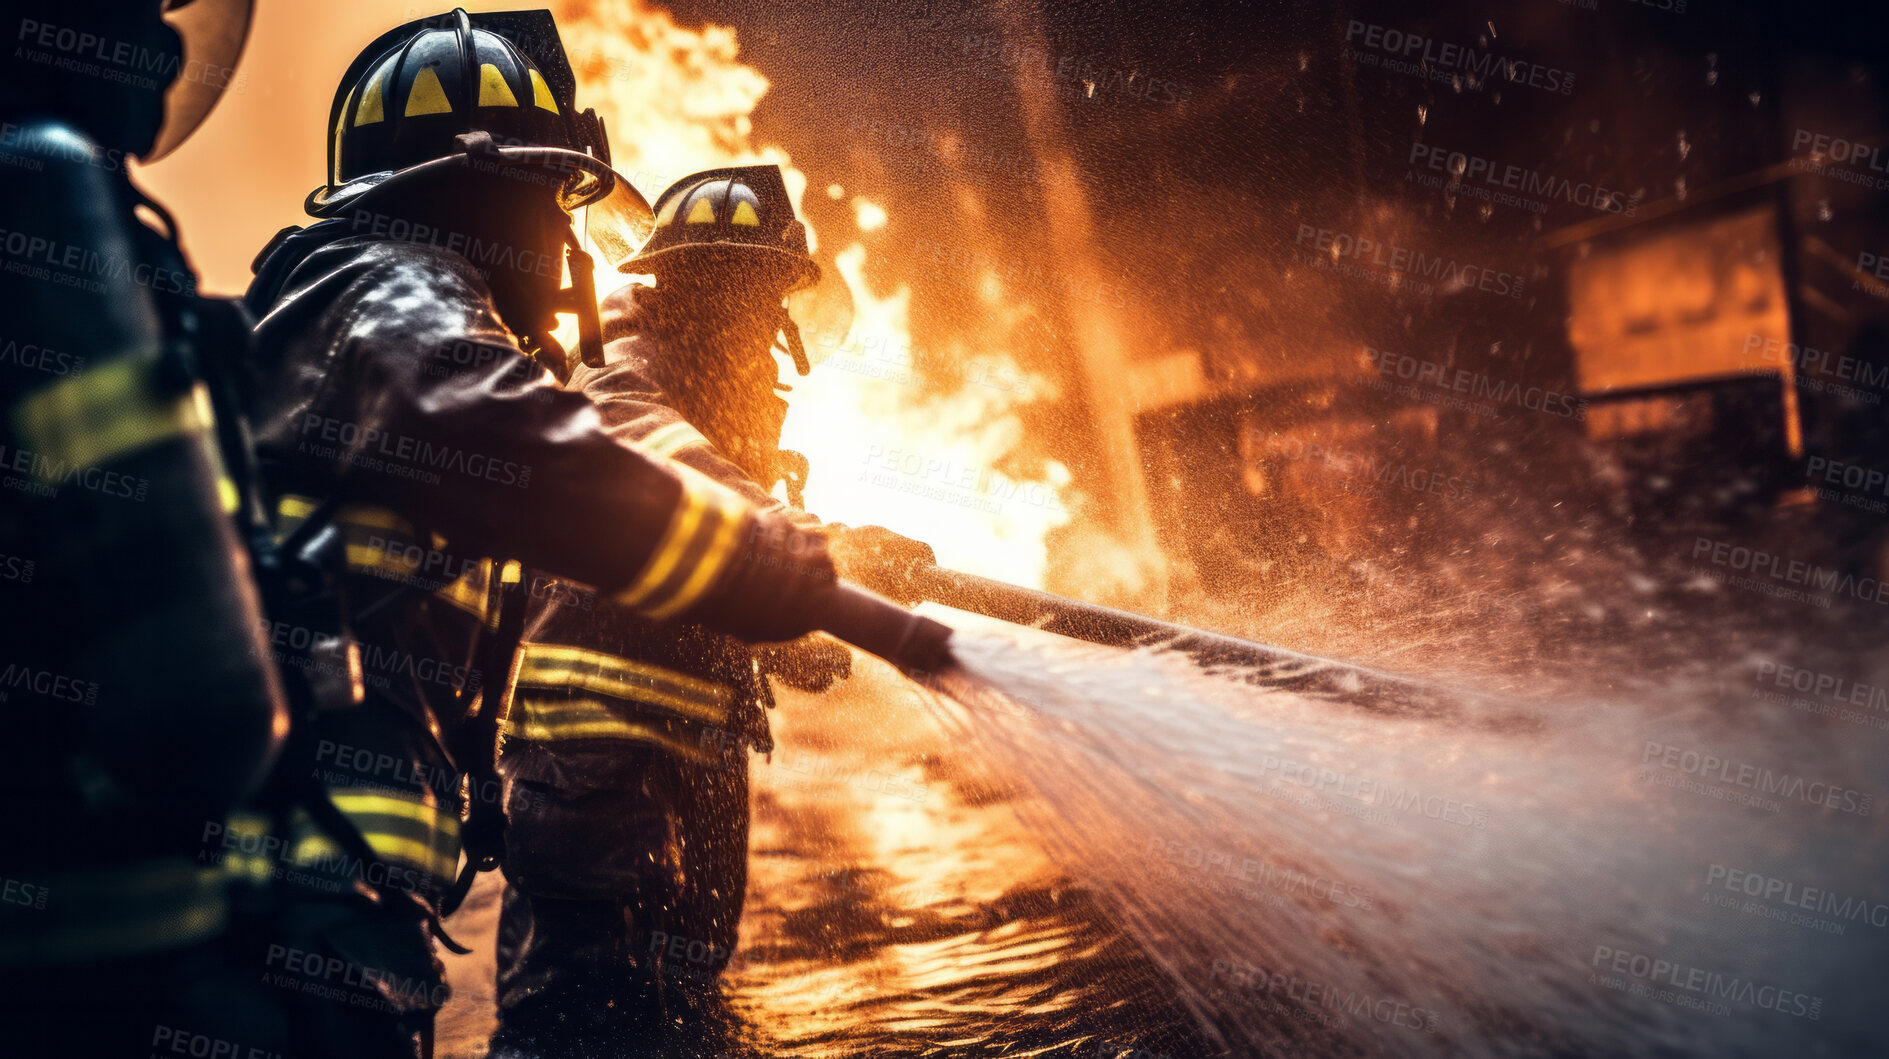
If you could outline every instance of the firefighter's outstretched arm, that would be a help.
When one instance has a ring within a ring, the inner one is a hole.
[[[381,504],[445,536],[457,551],[512,557],[536,568],[596,586],[652,619],[688,619],[752,641],[786,640],[823,628],[876,653],[907,651],[900,664],[925,666],[945,635],[894,604],[837,582],[824,534],[798,526],[781,510],[761,510],[708,477],[646,455],[609,436],[587,397],[558,389],[548,374],[527,360],[493,310],[491,296],[477,273],[460,255],[386,241],[342,240],[314,252],[297,269],[259,331],[282,329],[284,355],[297,362],[320,362],[329,350],[337,361],[286,397],[299,407],[257,417],[272,426],[261,447],[284,456],[326,445],[346,468],[345,493]],[[300,295],[325,308],[352,301],[360,311],[298,314]]]

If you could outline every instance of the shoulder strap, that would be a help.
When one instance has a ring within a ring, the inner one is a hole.
[[[501,780],[497,768],[497,739],[508,690],[523,631],[530,596],[524,590],[524,572],[518,563],[488,561],[487,623],[481,627],[473,654],[481,680],[476,690],[470,681],[459,693],[463,712],[455,727],[454,754],[459,768],[468,775],[471,795],[460,837],[467,862],[441,901],[442,914],[450,915],[464,900],[478,874],[499,866],[506,824]]]

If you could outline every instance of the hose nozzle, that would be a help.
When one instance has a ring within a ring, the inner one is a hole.
[[[830,590],[823,592],[815,605],[818,628],[891,663],[909,674],[938,672],[953,660],[949,642],[953,630],[948,626],[925,617],[865,589],[843,582],[834,582]]]

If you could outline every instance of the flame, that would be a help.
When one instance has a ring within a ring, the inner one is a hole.
[[[1017,407],[1048,394],[1049,383],[1020,369],[1016,357],[983,334],[955,341],[936,351],[960,368],[956,388],[944,393],[913,355],[910,281],[881,293],[866,279],[871,253],[859,236],[900,227],[899,205],[855,196],[855,234],[822,265],[837,269],[850,291],[856,311],[850,332],[809,343],[831,354],[806,380],[785,376],[794,387],[783,443],[808,455],[813,468],[806,494],[808,507],[826,519],[851,524],[878,524],[932,544],[942,564],[1040,588],[1047,560],[1045,536],[1070,519],[1061,499],[1071,477],[1062,465],[1046,461],[1036,477],[1015,478],[996,471],[1023,438]],[[724,165],[780,164],[798,214],[810,180],[779,145],[756,142],[750,115],[770,85],[764,74],[740,61],[736,30],[711,24],[691,29],[645,0],[593,4],[572,1],[559,9],[559,25],[578,77],[580,105],[595,107],[609,132],[615,165],[652,200],[669,184],[693,172]],[[816,173],[820,186],[835,201],[848,193],[832,173]],[[819,239],[809,223],[809,239],[818,251]]]

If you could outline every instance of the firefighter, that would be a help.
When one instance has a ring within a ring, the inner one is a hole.
[[[0,282],[0,467],[0,684],[9,752],[0,790],[0,1048],[17,1055],[129,1055],[154,1050],[154,1037],[221,1029],[224,1036],[262,1045],[281,1039],[268,1011],[232,1010],[227,1002],[254,977],[233,943],[242,887],[223,861],[197,859],[205,832],[218,832],[267,771],[289,716],[281,682],[268,657],[248,531],[249,461],[230,383],[247,341],[248,325],[236,303],[201,297],[169,215],[131,182],[127,162],[158,160],[194,130],[230,82],[246,29],[249,5],[129,0],[78,5],[33,0],[9,6],[16,47],[0,72],[0,228],[6,235]]]
[[[765,709],[774,705],[767,675],[816,691],[847,675],[851,657],[832,640],[813,639],[762,651],[696,625],[659,626],[576,587],[533,574],[531,616],[507,720],[501,769],[510,790],[498,975],[501,1019],[494,1055],[588,1054],[691,1011],[699,1015],[733,953],[745,891],[749,803],[748,750],[771,750]],[[785,412],[777,350],[803,375],[812,367],[798,326],[782,303],[791,295],[831,306],[845,290],[813,261],[778,166],[724,168],[687,177],[658,197],[655,235],[625,270],[655,276],[656,286],[629,285],[605,301],[606,366],[580,366],[571,383],[596,402],[610,431],[634,445],[684,464],[805,528],[819,521],[770,497],[777,481],[796,499],[806,475],[804,458],[778,449]],[[908,596],[911,569],[934,560],[930,548],[875,526],[836,532],[835,551],[848,575],[896,596]],[[825,312],[814,326],[815,348],[837,346],[846,324]]]
[[[407,1055],[424,1044],[446,992],[424,928],[450,943],[436,918],[463,894],[462,845],[470,868],[493,861],[492,833],[478,827],[499,795],[488,768],[497,703],[523,618],[521,569],[531,567],[584,583],[652,621],[687,619],[754,640],[789,640],[824,624],[860,628],[869,614],[937,647],[943,636],[900,609],[836,584],[823,540],[700,475],[669,468],[607,435],[587,398],[560,390],[543,366],[567,370],[571,360],[550,335],[558,310],[578,313],[581,356],[601,359],[588,244],[615,266],[637,250],[649,227],[648,205],[608,165],[607,141],[593,111],[575,111],[574,78],[549,11],[470,16],[459,11],[397,27],[368,46],[346,72],[331,107],[329,178],[306,202],[319,224],[281,233],[261,257],[248,300],[259,318],[251,405],[286,578],[302,590],[274,619],[275,642],[310,678],[309,719],[285,754],[284,811],[276,823],[292,888],[271,943],[299,968],[343,968],[306,1002],[310,1054]],[[583,209],[587,234],[576,235],[571,212]]]

